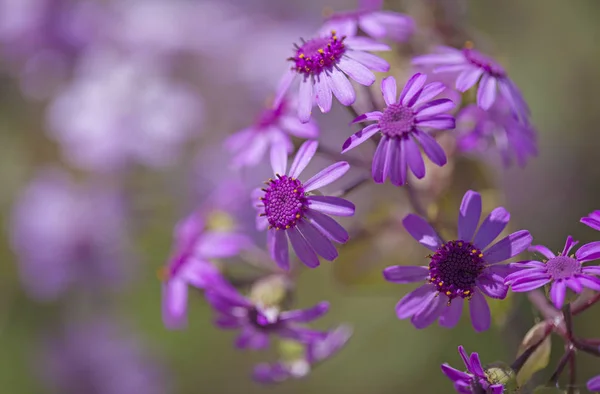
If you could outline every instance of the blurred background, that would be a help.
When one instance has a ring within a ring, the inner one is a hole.
[[[191,293],[189,327],[181,331],[167,331],[160,317],[161,287],[155,272],[169,259],[173,226],[183,216],[218,192],[221,180],[234,180],[242,186],[222,207],[250,229],[253,215],[246,193],[269,176],[267,163],[233,174],[222,140],[254,122],[274,89],[298,38],[311,36],[322,24],[324,10],[342,11],[357,7],[353,0],[0,0],[0,205],[3,221],[0,254],[0,394],[88,393],[84,380],[93,378],[107,383],[97,393],[221,393],[274,391],[284,393],[434,393],[453,391],[438,367],[443,361],[459,367],[458,344],[479,353],[484,362],[513,361],[522,336],[533,325],[535,313],[520,294],[494,307],[495,324],[487,333],[475,334],[466,315],[453,331],[434,325],[422,331],[395,317],[394,305],[410,288],[382,281],[381,269],[392,264],[424,264],[426,251],[408,239],[399,222],[409,209],[404,191],[388,185],[358,189],[348,197],[358,205],[357,217],[342,224],[362,235],[340,250],[340,258],[315,270],[301,270],[294,292],[295,307],[308,307],[322,300],[331,301],[331,312],[316,325],[322,328],[348,322],[355,332],[345,349],[304,378],[265,388],[249,378],[254,363],[275,358],[272,352],[240,352],[233,347],[234,334],[213,327],[210,310],[199,293]],[[600,166],[595,164],[600,146],[597,127],[600,122],[599,1],[505,0],[501,2],[388,0],[384,8],[410,14],[423,29],[411,44],[399,45],[386,58],[401,81],[409,72],[407,55],[427,50],[429,43],[468,39],[500,61],[523,92],[539,135],[539,155],[524,167],[503,168],[474,158],[454,157],[448,169],[431,171],[418,190],[435,195],[437,205],[453,220],[462,194],[470,187],[483,191],[488,210],[501,203],[512,213],[511,227],[531,230],[535,242],[560,251],[568,234],[586,243],[600,236],[579,223],[579,218],[600,207]],[[316,117],[321,129],[321,143],[336,150],[352,131],[346,126],[352,118],[337,106],[329,115]],[[599,336],[600,309],[595,307],[574,322],[582,336]],[[582,382],[600,372],[599,361],[582,356],[579,375]],[[553,342],[552,367],[561,354],[561,341]],[[332,158],[320,157],[308,170],[312,174]],[[551,366],[536,379],[542,383],[551,375]],[[68,257],[61,253],[75,240],[76,247]],[[366,148],[353,154],[368,160],[370,153]],[[354,169],[346,183],[362,174]],[[54,237],[40,236],[40,226]],[[361,234],[362,227],[378,236]],[[265,234],[253,234],[259,244]],[[72,260],[87,262],[73,267]]]

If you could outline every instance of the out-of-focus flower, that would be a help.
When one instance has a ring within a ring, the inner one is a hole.
[[[12,225],[12,245],[19,258],[19,267],[25,288],[33,297],[43,300],[53,299],[64,293],[72,287],[78,287],[82,289],[94,289],[114,286],[120,283],[126,271],[124,251],[127,237],[125,229],[123,204],[117,192],[97,184],[75,184],[66,173],[59,170],[47,170],[38,175],[23,192],[14,209]]]
[[[342,153],[347,152],[366,141],[377,133],[381,132],[381,137],[374,155],[372,166],[372,175],[375,183],[384,183],[388,176],[392,183],[397,186],[403,185],[407,178],[407,168],[408,166],[417,178],[423,178],[425,174],[425,165],[420,151],[419,143],[432,162],[439,166],[445,165],[447,161],[444,151],[434,138],[421,128],[431,128],[443,130],[455,128],[455,118],[446,112],[454,108],[454,103],[449,99],[444,98],[431,100],[445,90],[445,86],[439,82],[435,82],[425,85],[426,75],[417,72],[409,80],[402,91],[398,100],[396,90],[396,80],[392,77],[388,77],[383,80],[381,88],[384,99],[387,106],[383,112],[377,111],[367,113],[356,118],[353,122],[374,121],[378,122],[368,126],[353,135],[344,142]]]
[[[329,308],[329,303],[321,302],[311,308],[302,310],[281,311],[277,306],[255,303],[243,296],[225,280],[217,282],[212,282],[206,289],[205,295],[207,300],[216,313],[215,324],[222,329],[237,329],[242,330],[235,341],[236,347],[243,349],[263,349],[269,346],[269,337],[273,335],[303,343],[310,343],[313,339],[325,337],[325,333],[305,327],[302,323],[307,323],[317,319],[326,314]]]
[[[42,375],[54,389],[62,394],[128,394],[133,393],[156,394],[164,394],[168,392],[166,385],[164,373],[156,362],[147,356],[134,336],[126,335],[112,323],[105,319],[81,324],[72,323],[65,328],[61,335],[48,341],[41,352],[40,364]]]
[[[187,298],[189,285],[202,289],[211,283],[223,280],[215,267],[210,263],[210,259],[227,258],[237,255],[241,250],[250,247],[250,240],[244,235],[233,230],[217,231],[206,230],[204,218],[199,213],[194,213],[177,224],[174,233],[174,252],[167,265],[160,273],[164,280],[163,287],[163,297],[162,312],[164,325],[172,330],[184,327],[187,321]]]
[[[401,284],[425,281],[429,282],[419,287],[402,298],[396,306],[396,312],[399,319],[411,318],[412,324],[419,329],[427,327],[438,319],[441,326],[449,328],[454,327],[461,317],[464,298],[470,302],[470,313],[473,326],[477,332],[488,330],[491,321],[490,310],[484,295],[495,299],[505,299],[509,287],[504,284],[504,279],[511,269],[505,264],[497,264],[522,252],[531,244],[532,238],[528,231],[522,230],[511,234],[491,246],[489,246],[506,227],[511,215],[502,207],[495,208],[487,217],[476,232],[481,215],[482,205],[480,194],[469,190],[463,198],[460,208],[458,222],[458,240],[444,242],[426,220],[414,214],[407,215],[403,221],[404,227],[413,238],[433,252],[429,266],[394,266],[386,268],[383,273],[386,280]]]
[[[316,123],[312,120],[306,123],[301,123],[294,114],[289,114],[294,110],[292,102],[284,99],[276,108],[265,109],[253,126],[244,129],[230,136],[225,142],[225,147],[235,155],[232,161],[233,167],[254,166],[262,160],[267,149],[276,145],[283,145],[288,153],[293,152],[293,145],[289,135],[305,139],[317,139],[319,132]]]
[[[462,92],[467,91],[479,81],[477,96],[477,105],[484,110],[490,109],[496,100],[498,90],[507,102],[512,112],[522,121],[527,123],[530,112],[526,102],[518,88],[499,64],[492,59],[482,54],[469,45],[461,50],[443,46],[437,48],[436,53],[417,57],[413,59],[413,64],[420,66],[435,66],[433,73],[457,73],[456,84],[456,89]]]
[[[318,146],[317,141],[307,141],[300,147],[288,172],[286,150],[282,147],[272,150],[271,161],[275,179],[269,179],[266,188],[255,190],[252,194],[253,203],[258,213],[257,228],[264,231],[268,226],[267,241],[268,247],[274,261],[283,269],[289,270],[288,237],[299,259],[307,266],[313,268],[320,264],[317,254],[329,261],[333,261],[339,255],[332,242],[345,243],[349,238],[347,231],[328,215],[343,216],[354,216],[355,208],[351,202],[338,197],[315,195],[309,193],[336,181],[350,169],[348,162],[338,162],[329,166],[305,182],[301,182],[298,178],[314,156]]]
[[[532,125],[519,122],[513,115],[507,102],[503,97],[498,97],[490,109],[486,111],[475,105],[470,105],[461,110],[457,117],[457,129],[459,133],[457,144],[460,150],[467,152],[472,151],[479,151],[483,153],[490,149],[496,149],[501,157],[504,166],[509,166],[515,158],[519,166],[524,167],[529,157],[537,155],[537,134]]]
[[[184,86],[169,79],[157,62],[142,58],[126,58],[111,50],[102,49],[90,52],[82,62],[78,77],[52,103],[48,116],[52,135],[62,146],[63,152],[70,162],[85,169],[97,171],[114,171],[132,163],[139,163],[150,166],[165,166],[176,159],[183,144],[196,132],[203,115],[203,103],[196,93]]]
[[[375,82],[375,76],[372,71],[387,72],[390,66],[386,61],[365,51],[383,51],[391,49],[387,45],[362,37],[352,37],[338,36],[334,31],[326,35],[321,35],[304,42],[290,59],[295,64],[284,75],[277,90],[274,106],[278,106],[295,79],[300,77],[300,86],[298,98],[298,116],[301,122],[309,122],[313,105],[317,104],[322,112],[329,112],[332,104],[332,92],[341,103],[346,106],[353,104],[356,98],[356,93],[347,76],[362,85],[369,86]]]
[[[581,218],[580,222],[588,226],[593,229],[598,230],[600,231],[600,210],[598,210],[591,213],[586,217]]]
[[[317,364],[331,357],[344,347],[352,335],[352,329],[347,326],[340,326],[326,333],[326,336],[314,339],[304,346],[304,352],[301,357],[290,360],[282,360],[273,364],[263,363],[256,365],[253,376],[255,380],[261,383],[278,383],[286,380],[292,378],[296,379],[306,377]]]
[[[570,251],[578,242],[569,236],[562,252],[556,255],[543,245],[531,246],[528,250],[542,254],[546,258],[542,262],[533,260],[511,264],[517,271],[512,273],[505,278],[505,282],[514,292],[527,292],[543,286],[551,282],[550,298],[557,309],[562,308],[566,294],[567,287],[579,294],[585,286],[595,291],[600,291],[600,279],[594,275],[600,276],[600,266],[582,266],[583,263],[600,258],[600,241],[589,243],[580,247],[574,255],[569,255]]]
[[[587,383],[587,389],[592,392],[596,392],[600,391],[600,375],[590,379]]]
[[[481,364],[478,353],[474,352],[469,356],[461,345],[458,350],[468,372],[460,371],[450,366],[446,363],[441,365],[442,372],[453,382],[456,392],[463,394],[477,394],[481,393],[502,394],[504,390],[504,385],[497,383],[492,383],[487,376]]]

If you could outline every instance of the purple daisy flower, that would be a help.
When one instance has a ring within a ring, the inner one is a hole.
[[[586,217],[581,218],[580,222],[588,226],[593,229],[598,230],[600,231],[600,210],[597,210],[591,213]]]
[[[376,111],[364,114],[355,119],[354,122],[373,121],[377,122],[366,127],[353,135],[344,142],[342,154],[361,144],[377,133],[381,132],[381,138],[374,155],[372,166],[372,175],[375,183],[384,183],[388,176],[392,183],[397,186],[403,185],[407,179],[407,168],[408,166],[418,179],[425,177],[425,165],[420,151],[419,144],[432,162],[439,166],[445,165],[447,161],[444,151],[434,138],[421,128],[430,128],[442,130],[452,129],[456,126],[454,117],[446,112],[454,107],[454,103],[446,98],[431,100],[445,90],[445,86],[439,82],[435,82],[425,85],[427,75],[416,73],[409,80],[402,91],[398,100],[396,90],[396,80],[392,77],[383,78],[381,89],[387,107],[382,112]]]
[[[460,149],[465,152],[472,151],[480,151],[484,152],[491,148],[498,151],[502,159],[504,166],[508,167],[515,158],[519,166],[523,167],[530,156],[537,156],[537,133],[531,125],[522,123],[516,120],[510,111],[510,107],[504,98],[499,97],[489,110],[485,111],[476,105],[470,105],[461,110],[457,117],[457,128],[460,133],[457,144]]]
[[[259,163],[262,159],[267,149],[277,144],[283,144],[289,154],[293,151],[293,146],[290,135],[305,139],[314,139],[318,137],[319,133],[318,127],[315,122],[311,120],[306,123],[301,123],[294,114],[290,114],[294,109],[294,105],[288,100],[283,99],[277,107],[265,109],[253,126],[244,129],[230,136],[225,142],[225,148],[235,155],[232,162],[233,166],[237,168],[244,166],[253,166]]]
[[[300,147],[288,173],[286,151],[280,147],[271,151],[271,163],[275,178],[268,181],[266,188],[255,190],[251,195],[259,215],[257,219],[257,229],[263,230],[268,228],[267,241],[272,258],[282,269],[289,270],[288,237],[295,252],[301,261],[309,267],[314,268],[319,265],[318,255],[329,261],[333,261],[339,255],[332,242],[345,243],[349,238],[347,231],[328,215],[343,216],[353,216],[356,208],[351,202],[338,197],[313,195],[312,192],[333,182],[345,174],[351,168],[347,162],[338,162],[329,166],[305,182],[301,182],[298,178],[309,163],[317,150],[318,141],[307,141]]]
[[[383,273],[386,280],[396,283],[428,282],[403,297],[396,306],[396,312],[399,319],[411,318],[412,324],[419,329],[427,327],[438,319],[441,326],[451,328],[455,326],[461,317],[464,299],[470,300],[470,313],[473,326],[477,332],[486,331],[490,325],[490,310],[484,295],[498,299],[505,299],[509,287],[504,284],[504,278],[509,272],[509,267],[504,264],[497,264],[522,252],[530,245],[532,238],[528,231],[522,230],[511,234],[491,246],[492,241],[504,230],[508,223],[510,215],[503,207],[498,207],[491,212],[476,231],[481,216],[482,204],[480,194],[469,190],[463,198],[460,208],[458,222],[458,240],[444,242],[430,225],[422,218],[413,214],[407,215],[403,221],[403,225],[410,235],[434,253],[429,256],[430,260],[429,266],[392,266],[385,269]]]
[[[571,249],[579,243],[569,236],[562,252],[555,256],[547,247],[540,245],[531,246],[529,250],[543,255],[546,259],[539,261],[528,261],[511,264],[517,271],[512,273],[505,278],[505,284],[509,285],[514,292],[527,292],[543,286],[551,282],[550,297],[555,307],[560,310],[563,305],[566,294],[567,287],[579,294],[584,287],[600,292],[600,279],[596,277],[600,272],[600,266],[582,266],[583,263],[600,258],[600,241],[589,243],[579,248],[575,254],[569,255]]]
[[[591,379],[587,382],[587,389],[592,392],[600,392],[600,375],[597,376]]]
[[[177,224],[174,233],[175,243],[174,252],[167,266],[159,271],[159,276],[164,280],[163,287],[163,295],[162,312],[164,325],[172,330],[184,327],[187,322],[187,305],[188,285],[201,289],[214,282],[220,283],[222,279],[218,271],[209,261],[211,259],[233,257],[243,249],[249,247],[250,241],[246,236],[235,232],[205,231],[203,219],[197,214],[192,214]]]
[[[467,91],[479,81],[477,96],[477,105],[484,110],[489,110],[497,98],[497,92],[507,100],[513,113],[522,121],[526,123],[530,114],[530,110],[518,88],[508,76],[502,66],[489,57],[477,51],[469,44],[462,50],[444,46],[438,47],[436,53],[417,57],[412,60],[413,65],[426,66],[435,66],[433,73],[458,73],[456,80],[456,89],[462,92]]]
[[[321,302],[310,308],[302,310],[280,311],[278,307],[258,304],[243,296],[230,284],[224,280],[214,282],[207,286],[205,294],[208,302],[217,314],[215,324],[222,329],[241,329],[235,343],[237,348],[244,349],[263,349],[269,347],[269,337],[273,335],[303,343],[309,343],[316,338],[323,338],[324,332],[311,329],[303,325],[319,318],[328,312],[329,302]]]
[[[331,357],[344,347],[352,335],[352,329],[347,326],[340,326],[326,333],[325,337],[319,337],[312,340],[305,346],[304,356],[291,361],[287,360],[283,360],[272,364],[266,363],[259,364],[254,368],[253,378],[258,382],[267,384],[272,383],[278,383],[286,380],[292,378],[296,379],[305,377],[319,363]]]
[[[322,112],[329,112],[332,104],[332,92],[341,103],[346,106],[353,104],[356,98],[356,93],[347,76],[362,85],[369,86],[373,84],[376,78],[372,71],[387,72],[390,66],[386,61],[365,51],[385,51],[391,49],[386,45],[364,37],[353,37],[339,36],[333,31],[328,34],[319,36],[303,42],[302,46],[297,47],[295,55],[288,59],[295,64],[283,77],[277,90],[274,106],[278,106],[296,77],[300,77],[300,86],[298,98],[298,117],[303,124],[309,121],[313,105],[317,104]]]
[[[488,378],[482,366],[478,353],[474,352],[469,357],[463,346],[459,346],[458,350],[468,372],[459,371],[446,363],[441,365],[442,372],[451,380],[453,381],[456,392],[463,394],[475,394],[479,393],[502,394],[504,389],[504,385],[496,383],[494,385]]]

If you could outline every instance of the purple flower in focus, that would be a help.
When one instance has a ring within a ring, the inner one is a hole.
[[[600,231],[600,210],[598,210],[591,213],[586,217],[581,218],[580,222],[588,226],[593,229],[598,230]]]
[[[319,363],[335,355],[348,341],[352,334],[352,329],[347,326],[340,326],[328,332],[325,336],[312,339],[309,343],[305,345],[305,351],[303,357],[292,360],[283,360],[272,364],[266,363],[262,363],[256,366],[252,377],[258,382],[268,384],[281,382],[291,378],[297,379],[305,377]]]
[[[537,134],[534,128],[529,124],[520,123],[511,113],[509,106],[504,98],[499,97],[487,112],[475,105],[470,105],[461,110],[457,117],[457,128],[460,133],[457,143],[460,150],[465,151],[480,151],[485,154],[488,149],[494,149],[498,151],[502,159],[504,166],[509,166],[515,158],[519,166],[523,167],[530,156],[537,156]]]
[[[480,361],[478,353],[474,352],[469,356],[465,351],[463,346],[459,346],[458,350],[468,372],[461,371],[450,366],[446,363],[441,365],[442,372],[451,380],[453,381],[456,392],[463,394],[477,394],[481,393],[498,394],[502,394],[505,387],[501,384],[492,384],[486,375]]]
[[[589,243],[580,247],[575,254],[569,255],[571,249],[579,243],[569,236],[562,252],[555,256],[547,247],[540,245],[531,246],[529,250],[543,255],[548,260],[538,261],[528,261],[511,264],[517,271],[512,273],[505,278],[505,284],[509,285],[514,292],[527,292],[543,286],[551,282],[550,297],[555,307],[560,310],[563,305],[566,294],[567,287],[579,294],[585,287],[600,292],[600,279],[594,275],[600,275],[600,266],[582,266],[583,263],[600,258],[600,241]]]
[[[272,150],[271,163],[275,178],[268,181],[266,188],[255,190],[252,194],[252,199],[258,214],[257,221],[257,229],[263,230],[268,228],[267,239],[268,247],[274,261],[283,269],[289,270],[288,237],[293,248],[300,260],[309,267],[314,268],[320,265],[318,255],[329,261],[333,261],[339,255],[332,242],[345,243],[349,238],[347,231],[328,215],[343,216],[354,216],[355,208],[351,202],[338,197],[315,195],[312,192],[333,182],[345,174],[351,168],[347,162],[338,162],[326,168],[305,182],[298,179],[316,152],[318,145],[317,141],[307,141],[299,149],[288,173],[287,170],[287,153],[282,147]]]
[[[435,66],[433,73],[457,73],[455,88],[463,93],[479,82],[477,94],[477,105],[484,110],[490,109],[497,98],[497,91],[507,101],[513,113],[522,121],[527,123],[530,111],[520,91],[501,66],[492,59],[482,54],[469,45],[461,50],[444,46],[438,47],[436,53],[417,57],[412,60],[413,65],[426,66]]]
[[[508,286],[504,285],[504,278],[509,272],[509,267],[504,264],[497,264],[522,252],[530,245],[532,238],[528,231],[522,230],[511,234],[494,244],[489,246],[506,227],[511,215],[502,207],[495,208],[486,218],[476,232],[483,207],[480,194],[469,190],[463,198],[460,208],[458,222],[458,240],[444,242],[430,225],[420,216],[409,214],[403,220],[404,227],[413,238],[432,251],[429,266],[392,266],[385,269],[383,273],[386,280],[400,284],[428,281],[402,298],[396,306],[396,312],[399,319],[411,318],[411,322],[418,330],[429,326],[439,318],[439,324],[444,327],[451,328],[455,326],[461,317],[464,298],[470,302],[470,313],[473,326],[477,332],[486,331],[490,325],[490,309],[484,296],[502,300],[507,296]]]
[[[215,231],[205,230],[205,224],[203,219],[198,213],[194,213],[177,224],[174,233],[174,252],[166,267],[158,273],[164,281],[163,286],[163,295],[162,312],[164,325],[171,329],[184,328],[187,322],[187,307],[188,285],[201,289],[214,282],[220,282],[222,279],[218,271],[209,261],[210,259],[225,258],[237,255],[241,250],[250,247],[250,241],[246,236],[234,231]]]
[[[279,144],[283,145],[288,153],[293,152],[293,146],[290,135],[305,139],[314,139],[318,137],[319,133],[318,127],[312,119],[306,123],[301,123],[295,115],[290,113],[293,108],[292,103],[288,100],[283,99],[277,107],[264,110],[260,117],[253,126],[244,129],[230,136],[225,142],[225,147],[236,156],[232,160],[233,167],[252,166],[257,164],[262,160],[265,153],[268,148]]]
[[[444,151],[434,138],[421,128],[430,128],[444,130],[455,128],[455,118],[445,112],[454,108],[454,103],[446,98],[431,100],[445,90],[445,86],[439,82],[435,82],[425,85],[426,75],[416,73],[409,80],[402,91],[398,100],[396,90],[396,80],[392,77],[388,77],[383,80],[381,88],[384,99],[387,106],[383,112],[377,111],[367,113],[356,118],[353,122],[374,121],[378,122],[368,126],[353,135],[344,142],[342,153],[347,152],[366,141],[377,133],[381,132],[381,137],[374,155],[372,166],[372,175],[375,183],[384,183],[388,176],[392,183],[397,186],[403,185],[407,178],[407,168],[408,166],[418,179],[425,177],[425,165],[420,151],[419,144],[432,162],[439,166],[445,165],[447,161]]]
[[[229,283],[224,279],[218,281],[214,281],[206,288],[205,297],[216,313],[215,324],[222,329],[239,329],[240,331],[235,343],[239,349],[263,349],[269,347],[269,336],[275,335],[281,338],[294,340],[303,343],[309,343],[316,338],[321,338],[326,334],[306,327],[303,325],[319,318],[328,312],[329,303],[321,302],[311,308],[302,310],[280,311],[278,307],[258,304],[243,296]]]
[[[41,172],[26,188],[18,199],[13,213],[11,239],[13,248],[19,258],[19,269],[24,286],[30,295],[40,300],[51,300],[65,293],[73,287],[96,290],[105,287],[113,287],[121,283],[127,273],[125,250],[127,243],[123,202],[117,192],[100,184],[75,184],[66,172],[56,169]]]
[[[592,392],[600,392],[600,375],[597,376],[591,379],[587,382],[587,389]]]
[[[309,121],[313,105],[317,104],[322,112],[329,112],[332,104],[332,92],[341,104],[347,106],[353,104],[356,98],[355,91],[347,76],[362,85],[369,86],[375,82],[375,76],[372,71],[387,72],[390,66],[386,61],[365,51],[383,51],[391,49],[387,45],[362,37],[340,37],[334,31],[326,35],[321,35],[304,42],[301,46],[297,47],[295,55],[289,59],[295,64],[283,77],[277,90],[274,106],[278,106],[296,77],[300,77],[300,86],[298,98],[298,118],[304,123]]]

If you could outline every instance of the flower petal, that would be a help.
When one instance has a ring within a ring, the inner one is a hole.
[[[345,75],[340,70],[334,69],[331,74],[327,74],[326,78],[333,93],[342,105],[348,106],[354,103],[356,98],[356,94],[354,89],[349,81]]]
[[[470,301],[469,300],[470,314],[472,324],[476,332],[480,332],[485,331],[490,328],[491,320],[491,316],[489,306],[484,296],[479,291],[475,291]],[[474,362],[471,360],[471,364]]]
[[[520,230],[507,236],[489,248],[484,253],[484,259],[489,264],[494,264],[508,259],[520,253],[525,250],[531,245],[532,237],[528,231],[524,230]]]
[[[384,100],[387,106],[389,106],[396,103],[397,95],[397,86],[395,78],[392,75],[383,79],[381,83],[381,89]]]
[[[553,283],[551,287],[549,296],[554,305],[556,309],[561,310],[563,305],[566,294],[566,283],[562,280],[558,280]]]
[[[301,221],[296,225],[308,243],[318,255],[329,261],[333,261],[337,258],[338,254],[337,250],[330,240],[309,223],[305,221]]]
[[[268,244],[270,252],[272,258],[277,264],[281,268],[285,270],[289,270],[289,259],[287,238],[284,230],[270,229],[272,230],[268,230]]]
[[[357,51],[352,50],[346,52],[346,56],[357,61],[365,66],[369,69],[373,71],[380,72],[385,72],[389,71],[390,67],[389,63],[380,57],[367,52]]]
[[[587,386],[588,390],[593,392],[600,391],[600,375],[597,376],[591,379],[587,382]]]
[[[594,260],[600,258],[600,241],[597,241],[586,244],[579,248],[575,254],[577,259],[581,263]]]
[[[329,302],[320,302],[311,308],[299,310],[295,310],[282,312],[279,316],[280,321],[285,321],[299,323],[308,323],[317,319],[325,315],[329,310]]]
[[[349,164],[346,162],[338,162],[331,165],[324,169],[304,183],[304,188],[306,192],[309,192],[320,188],[326,186],[335,181],[345,174],[350,168]]]
[[[596,230],[600,230],[600,210],[598,210],[591,213],[586,217],[581,218],[580,222]]]
[[[346,74],[355,81],[360,84],[365,86],[369,86],[373,84],[376,79],[374,74],[366,67],[360,63],[346,56],[343,56],[338,63],[338,67]]]
[[[556,257],[554,253],[549,250],[546,246],[540,245],[533,245],[528,248],[528,250],[532,252],[536,252],[541,254],[548,259],[550,259]]]
[[[343,148],[341,153],[344,153],[352,149],[361,144],[367,140],[380,131],[379,124],[373,124],[366,127],[354,134],[345,141],[342,148]]]
[[[545,276],[540,276],[533,278],[524,278],[518,279],[512,282],[510,286],[513,292],[527,292],[536,289],[545,285],[551,281],[550,274]]]
[[[442,364],[441,368],[444,374],[453,381],[462,380],[469,380],[472,378],[471,375],[453,368],[451,367],[447,364]]]
[[[497,89],[497,82],[496,78],[488,74],[484,74],[480,82],[477,94],[477,105],[484,110],[488,110],[493,104],[496,99]]]
[[[424,87],[416,102],[415,101],[414,106],[418,106],[429,101],[437,96],[443,92],[447,88],[444,84],[440,82],[433,82],[424,86]]]
[[[310,140],[303,143],[298,150],[290,169],[289,173],[289,177],[294,178],[298,178],[302,172],[310,162],[316,152],[318,146],[318,142],[314,140]]]
[[[461,344],[458,348],[459,355],[460,355],[463,362],[467,370],[471,371],[471,365],[469,357],[467,353],[462,345]]]
[[[435,164],[439,166],[444,166],[447,162],[447,158],[445,152],[435,139],[428,134],[418,129],[413,133],[413,134],[421,145],[426,156]]]
[[[390,139],[384,136],[383,136],[380,141],[378,145],[374,154],[372,165],[372,175],[374,182],[380,184],[385,182],[386,176],[385,171],[388,160],[388,144],[390,143]]]
[[[510,215],[508,211],[502,207],[496,208],[489,214],[481,225],[473,241],[474,245],[481,250],[485,249],[506,227],[510,219]]]
[[[471,367],[470,372],[471,372],[476,376],[480,378],[486,378],[486,376],[481,363],[479,356],[477,352],[473,352],[470,357],[470,363]]]
[[[576,277],[572,278],[569,278],[565,279],[565,283],[568,288],[569,288],[577,294],[578,294],[583,290],[583,286],[581,281]],[[598,288],[600,289],[600,285]]]
[[[458,238],[461,240],[470,242],[477,228],[480,219],[482,208],[482,204],[481,195],[474,191],[470,190],[465,193],[459,209],[458,228]]]
[[[428,278],[429,272],[428,267],[420,266],[391,266],[383,269],[383,275],[385,279],[389,282],[401,284],[411,283],[416,282],[423,281]]]
[[[462,313],[464,301],[460,298],[455,298],[457,299],[452,300],[451,304],[448,306],[440,317],[439,321],[439,325],[446,328],[452,328],[456,326],[460,320]]]
[[[319,129],[316,123],[312,120],[306,123],[301,123],[296,116],[282,116],[279,121],[283,130],[294,136],[304,139],[313,139],[319,137]]]
[[[401,140],[401,148],[406,154],[406,159],[409,167],[414,174],[418,179],[422,179],[425,175],[425,166],[421,152],[418,146],[415,141],[411,138],[405,138]],[[388,144],[388,147],[392,147],[394,145]]]
[[[299,74],[295,70],[290,68],[283,76],[280,81],[276,90],[275,96],[273,104],[273,108],[277,108],[281,103],[286,94],[295,78]]]
[[[509,286],[505,285],[503,280],[499,280],[494,277],[486,275],[481,275],[477,280],[477,285],[481,292],[487,296],[491,298],[498,299],[502,299],[506,298]]]
[[[435,297],[436,292],[435,287],[428,284],[426,284],[405,295],[397,304],[395,309],[398,319],[405,319],[412,316],[420,311],[429,301]]]
[[[288,235],[293,248],[300,261],[310,268],[317,268],[320,264],[319,259],[312,247],[308,243],[296,227],[288,231]]]
[[[315,226],[318,230],[328,238],[333,241],[339,243],[345,243],[349,240],[349,235],[347,231],[336,221],[330,217],[315,210],[309,209],[306,214],[307,217],[311,224]]]
[[[353,203],[345,199],[339,197],[327,196],[309,196],[308,199],[309,203],[309,207],[322,213],[331,215],[340,216],[353,216],[355,212],[355,207]]]
[[[372,112],[368,112],[364,114],[357,117],[351,122],[352,124],[357,123],[369,121],[376,121],[380,120],[380,119],[383,114],[381,111],[374,111]]]
[[[348,37],[344,40],[344,44],[348,47],[349,50],[358,51],[367,51],[371,52],[378,51],[387,51],[391,48],[387,45],[371,39],[364,37],[355,36],[353,37]]]
[[[435,231],[428,222],[419,216],[414,214],[409,214],[402,221],[403,225],[409,234],[416,240],[424,246],[433,251],[437,250],[443,242]]]
[[[303,123],[307,123],[310,119],[312,110],[313,102],[313,84],[312,79],[308,78],[303,81],[301,81],[299,90],[297,112],[299,120]]]
[[[329,86],[329,84],[326,78],[322,77],[315,80],[314,92],[315,96],[315,100],[321,112],[326,113],[330,111],[332,104],[332,92]]]
[[[600,291],[600,279],[590,276],[578,276],[578,278],[577,278],[583,286],[593,290],[596,291]]]
[[[232,257],[238,254],[242,250],[249,247],[251,245],[251,241],[246,235],[237,233],[218,232],[206,231],[200,238],[193,252],[200,258],[223,258]]]
[[[415,97],[420,91],[426,81],[427,77],[426,75],[419,73],[415,73],[408,81],[402,91],[400,95],[399,102],[404,106],[409,106],[412,100],[416,101],[419,97]]]
[[[411,317],[411,323],[418,329],[422,329],[427,327],[434,323],[441,315],[446,307],[447,297],[440,295],[441,296],[435,297],[418,312]]]
[[[184,328],[187,322],[187,297],[188,291],[187,284],[182,280],[176,279],[172,279],[163,284],[162,307],[162,315],[165,326],[170,329],[177,329]]]
[[[574,240],[572,237],[572,236],[569,235],[566,240],[564,248],[561,254],[564,256],[568,256],[572,248],[578,244],[579,242]]]
[[[436,100],[430,101],[415,110],[417,119],[424,119],[422,118],[433,116],[444,113],[454,108],[456,106],[452,100],[446,98],[442,98]]]
[[[415,124],[420,127],[433,128],[433,129],[444,130],[454,129],[456,127],[456,123],[455,118],[451,115],[446,114],[442,114],[431,117],[424,117],[420,119],[417,117],[415,121]]]
[[[600,276],[600,266],[588,266],[582,268],[582,272],[588,274],[592,275],[596,275]]]
[[[271,166],[274,174],[285,175],[287,168],[287,149],[284,144],[277,144],[272,147],[270,152]]]
[[[463,92],[468,90],[476,84],[478,80],[484,72],[484,70],[480,68],[474,68],[470,68],[464,71],[457,77],[455,86],[458,91]]]
[[[393,185],[398,186],[403,185],[406,181],[407,161],[406,157],[406,153],[401,148],[401,143],[399,139],[393,139],[389,142],[392,144],[392,150],[393,156],[390,161],[391,162],[390,175],[390,180]]]

